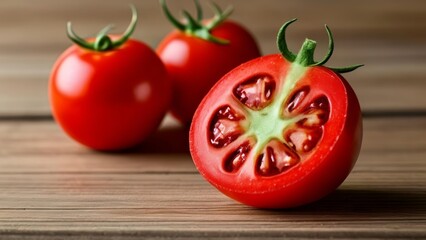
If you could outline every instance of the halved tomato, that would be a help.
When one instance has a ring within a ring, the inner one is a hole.
[[[360,150],[362,138],[362,120],[360,106],[355,93],[348,83],[339,73],[354,70],[362,65],[343,68],[329,68],[321,66],[331,57],[334,44],[330,30],[326,27],[330,40],[330,51],[322,62],[314,62],[313,55],[316,43],[308,38],[297,56],[289,51],[285,42],[285,30],[294,20],[285,23],[279,33],[278,44],[282,54],[270,55],[253,60],[238,67],[223,77],[205,97],[196,111],[190,132],[190,147],[194,162],[201,174],[213,185],[225,194],[236,200],[251,206],[263,208],[285,208],[298,206],[318,200],[338,187],[349,174],[356,161]]]

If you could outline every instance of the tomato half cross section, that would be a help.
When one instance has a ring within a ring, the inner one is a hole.
[[[286,29],[295,19],[284,24],[278,35],[278,47],[282,53],[262,57],[241,65],[223,77],[212,89],[203,100],[197,110],[190,131],[190,147],[193,160],[200,173],[214,186],[229,197],[248,205],[261,208],[287,208],[299,206],[318,200],[338,187],[348,175],[356,162],[362,142],[362,120],[360,106],[356,95],[350,85],[339,73],[351,71],[362,65],[343,68],[329,68],[323,66],[333,53],[334,45],[332,34],[326,25],[326,29],[330,39],[328,55],[322,61],[316,62],[312,59],[317,42],[307,39],[297,55],[289,51],[285,39]]]

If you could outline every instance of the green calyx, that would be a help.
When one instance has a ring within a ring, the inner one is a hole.
[[[108,33],[113,27],[111,24],[101,30],[97,35],[94,42],[90,42],[80,37],[73,31],[71,22],[68,22],[67,27],[67,34],[71,41],[72,41],[79,46],[83,48],[91,50],[100,52],[107,51],[117,48],[124,44],[130,37],[133,33],[135,29],[138,18],[137,11],[135,6],[131,5],[132,19],[130,24],[123,35],[118,40],[114,41],[107,35]]]
[[[334,49],[334,41],[333,36],[330,30],[326,24],[325,26],[329,39],[329,49],[326,56],[322,60],[318,62],[314,61],[314,53],[316,46],[316,42],[310,39],[306,39],[300,50],[298,54],[296,55],[289,50],[286,41],[286,31],[289,25],[296,21],[298,19],[292,19],[284,24],[281,28],[278,33],[277,42],[278,48],[285,59],[293,63],[299,64],[305,67],[324,66],[332,56]],[[360,67],[365,66],[362,64],[345,67],[336,68],[330,67],[326,67],[333,71],[339,73],[345,73],[350,72]]]
[[[215,37],[211,33],[211,31],[227,19],[231,14],[234,8],[230,7],[223,11],[216,3],[212,3],[212,7],[215,13],[213,20],[209,23],[205,25],[202,23],[203,19],[203,12],[200,4],[198,0],[194,0],[196,7],[197,17],[195,18],[188,13],[187,11],[183,10],[183,15],[185,19],[185,23],[178,20],[173,16],[168,8],[165,0],[160,0],[160,3],[165,14],[169,21],[179,30],[193,36],[212,42],[225,45],[229,43],[229,41],[225,39]]]

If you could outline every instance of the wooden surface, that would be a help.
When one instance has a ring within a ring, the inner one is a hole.
[[[0,5],[0,165],[0,239],[139,239],[144,238],[167,239],[240,239],[284,239],[416,239],[426,239],[426,48],[426,0],[388,1],[383,0],[350,2],[333,0],[321,1],[288,1],[274,0],[216,1],[221,5],[233,4],[236,10],[232,18],[244,23],[256,36],[265,55],[276,52],[275,37],[277,29],[288,19],[298,17],[299,21],[289,29],[290,47],[296,52],[305,36],[319,41],[318,58],[326,52],[327,38],[322,24],[327,23],[334,32],[336,44],[335,54],[330,63],[335,66],[362,63],[367,65],[356,72],[345,75],[359,96],[364,114],[364,143],[358,162],[350,176],[339,189],[319,202],[296,209],[277,211],[266,211],[246,207],[225,197],[204,181],[195,169],[188,151],[186,132],[168,117],[160,131],[134,151],[112,154],[91,151],[68,139],[51,118],[47,95],[47,84],[51,67],[60,53],[70,44],[64,35],[65,22],[72,19],[76,31],[87,37],[109,23],[116,23],[117,33],[124,29],[130,17],[127,5],[130,1],[64,1],[42,0],[33,3],[23,0],[1,0]],[[141,18],[135,37],[154,47],[171,28],[162,15],[157,1],[132,1],[138,7]],[[193,11],[192,0],[168,1],[176,15],[182,7]]]

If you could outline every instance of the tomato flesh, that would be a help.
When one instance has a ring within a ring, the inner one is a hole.
[[[191,129],[191,152],[195,164],[202,175],[223,193],[239,201],[252,206],[266,208],[283,208],[297,206],[317,200],[330,192],[340,185],[349,173],[355,162],[360,149],[362,132],[362,124],[359,104],[354,92],[343,77],[323,67],[302,67],[292,64],[279,55],[271,55],[248,62],[228,73],[206,96],[197,110]]]

